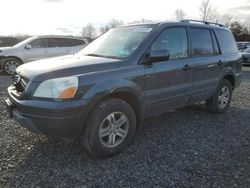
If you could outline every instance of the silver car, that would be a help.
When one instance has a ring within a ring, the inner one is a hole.
[[[80,50],[87,45],[87,41],[83,39],[73,37],[51,36],[38,36],[36,37],[32,37],[25,40],[19,43],[12,47],[0,48],[0,61],[1,69],[6,73],[12,75],[15,71],[17,67],[21,64],[41,59],[77,53]]]
[[[241,53],[243,60],[242,64],[245,65],[250,65],[250,48],[246,48],[248,49],[243,50]]]

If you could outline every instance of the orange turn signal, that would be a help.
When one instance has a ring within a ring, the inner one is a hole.
[[[70,87],[64,90],[60,93],[59,98],[65,99],[72,98],[73,98],[77,90],[77,88],[75,87]]]

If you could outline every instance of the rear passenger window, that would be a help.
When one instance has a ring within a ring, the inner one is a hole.
[[[231,32],[226,30],[218,30],[217,28],[216,33],[219,43],[221,51],[223,54],[236,53],[238,53],[238,49],[234,38]]]
[[[57,38],[49,38],[48,41],[48,47],[65,47],[65,39]]]
[[[70,46],[68,47],[74,46],[78,46],[83,45],[86,43],[82,40],[72,39],[66,39],[66,46]]]
[[[158,38],[155,41],[152,46],[152,51],[157,51],[168,50],[170,53],[170,59],[175,59],[184,58],[188,56],[188,50],[187,33],[185,28],[169,28],[162,32]]]
[[[71,47],[76,46],[85,45],[85,42],[82,40],[74,39],[70,39],[66,38],[68,39],[64,39],[65,45],[65,47]]]
[[[192,46],[192,55],[195,56],[206,56],[213,55],[214,53],[213,44],[210,32],[209,30],[205,29],[191,28]]]

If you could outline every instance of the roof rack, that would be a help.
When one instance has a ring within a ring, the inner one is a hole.
[[[186,19],[179,21],[181,22],[185,22],[190,23],[194,22],[195,23],[202,23],[208,25],[216,25],[222,27],[227,27],[225,25],[213,22],[205,21],[197,20]]]

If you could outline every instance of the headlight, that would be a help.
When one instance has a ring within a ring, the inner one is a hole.
[[[78,86],[78,78],[76,77],[62,77],[64,78],[60,78],[52,79],[48,80],[41,83],[36,90],[33,96],[36,97],[46,98],[63,99],[68,99],[73,98],[77,90]]]

